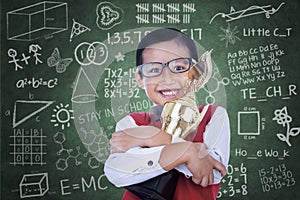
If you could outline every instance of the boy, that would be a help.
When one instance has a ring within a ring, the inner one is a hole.
[[[216,199],[219,190],[221,177],[225,175],[229,157],[229,146],[230,140],[229,121],[225,108],[210,105],[203,119],[195,132],[189,134],[184,140],[160,130],[161,124],[159,120],[161,109],[167,101],[177,99],[181,97],[185,94],[186,86],[186,82],[190,79],[188,74],[198,57],[197,51],[194,43],[189,37],[177,30],[173,29],[159,29],[150,33],[143,38],[139,44],[136,55],[136,61],[138,68],[138,72],[136,75],[136,80],[139,86],[144,89],[148,97],[155,105],[156,111],[156,115],[144,113],[132,113],[127,116],[118,122],[116,128],[117,132],[113,134],[110,141],[112,153],[106,162],[104,170],[107,177],[112,183],[119,187],[126,186],[142,182],[162,174],[175,168],[182,173],[178,179],[173,199],[201,199],[205,200]],[[123,199],[140,199],[126,190]],[[203,106],[198,109],[202,111]]]

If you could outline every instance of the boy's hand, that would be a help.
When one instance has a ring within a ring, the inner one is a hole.
[[[200,184],[203,187],[213,184],[214,179],[213,170],[214,169],[216,169],[220,171],[223,177],[226,173],[226,169],[224,165],[216,160],[207,153],[206,145],[202,143],[192,143],[188,151],[186,152],[187,156],[187,160],[186,164],[188,169],[190,170],[193,175],[192,179],[196,184]]]
[[[120,153],[125,152],[131,148],[145,145],[145,139],[136,137],[128,133],[128,131],[119,131],[112,134],[112,138],[110,140],[111,149],[111,153]]]

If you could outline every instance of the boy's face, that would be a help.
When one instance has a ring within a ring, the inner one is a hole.
[[[136,78],[138,85],[143,89],[144,89],[149,99],[154,103],[162,106],[168,101],[176,99],[182,97],[184,94],[184,89],[186,82],[188,79],[188,72],[178,73],[174,73],[170,71],[168,67],[164,67],[162,74],[156,77],[141,77],[137,72]],[[143,60],[143,64],[153,62],[157,62],[166,63],[173,59],[182,58],[190,58],[189,50],[184,46],[177,43],[173,41],[168,41],[155,44],[148,47],[144,50],[142,55]]]

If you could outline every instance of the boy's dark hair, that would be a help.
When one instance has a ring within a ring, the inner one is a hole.
[[[191,58],[198,60],[198,55],[196,46],[194,42],[190,37],[183,33],[181,31],[174,28],[162,28],[155,30],[146,35],[140,42],[137,48],[136,55],[136,66],[143,64],[143,60],[142,55],[144,50],[149,46],[157,43],[174,40],[176,43],[184,46],[188,48]]]

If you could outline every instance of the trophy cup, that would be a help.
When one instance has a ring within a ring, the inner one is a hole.
[[[185,138],[188,134],[196,130],[204,115],[205,115],[206,109],[205,109],[200,113],[197,106],[195,97],[195,93],[208,81],[211,75],[212,68],[211,55],[212,50],[205,52],[200,58],[198,62],[194,64],[188,73],[190,79],[186,82],[185,89],[185,93],[182,97],[165,103],[161,116],[162,126],[162,130],[170,134],[181,138]]]

